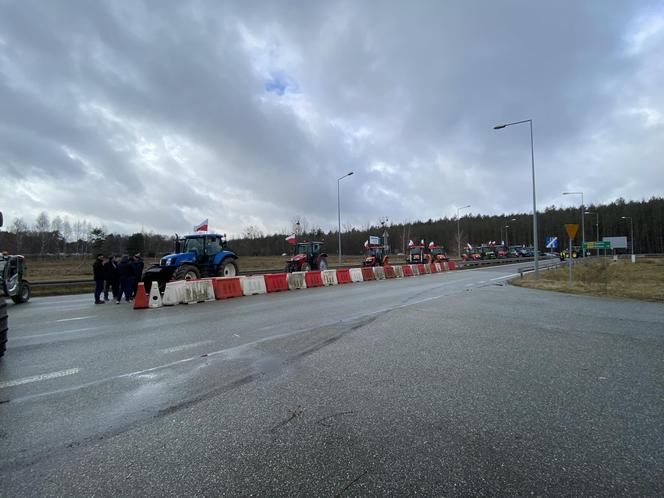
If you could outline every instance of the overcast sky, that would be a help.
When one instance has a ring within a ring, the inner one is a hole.
[[[293,1],[17,1],[0,0],[0,207],[9,223],[17,215],[32,223],[40,211],[102,225],[109,231],[130,233],[141,230],[180,234],[207,217],[212,228],[235,235],[251,224],[268,233],[286,231],[295,215],[304,215],[311,224],[332,230],[337,224],[337,178],[352,170],[356,174],[341,181],[342,223],[364,226],[382,216],[398,221],[455,216],[456,207],[471,204],[473,213],[531,212],[530,134],[526,124],[495,131],[491,127],[502,122],[533,118],[538,207],[579,204],[580,198],[560,196],[566,190],[584,190],[586,203],[664,196],[664,2],[586,1]]]

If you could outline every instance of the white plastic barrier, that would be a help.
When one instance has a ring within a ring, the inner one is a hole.
[[[148,307],[151,308],[158,308],[163,306],[161,294],[157,282],[153,282],[150,289]]]
[[[437,272],[442,272],[443,270],[443,266],[442,268],[440,263],[435,263],[435,265]]]
[[[165,291],[162,300],[162,304],[165,306],[172,306],[184,302],[184,293],[185,281],[180,280],[166,283]],[[153,286],[156,286],[156,282]]]
[[[373,269],[374,275],[376,280],[383,280],[386,278],[385,275],[384,268],[381,266],[374,266]]]
[[[214,290],[212,282],[210,279],[203,279],[201,280],[194,280],[184,281],[184,303],[193,304],[198,302],[211,301],[215,300]]]
[[[241,281],[240,279],[242,289],[245,296],[260,294],[264,294],[267,292],[264,277],[263,275],[255,275],[251,276],[241,277]]]
[[[321,275],[323,282],[324,285],[327,286],[334,285],[338,285],[337,277],[336,274],[336,270],[323,270],[325,271],[321,271]]]
[[[414,276],[418,275],[420,274],[417,265],[409,265],[411,266],[411,270]]]
[[[306,289],[306,285],[305,274],[307,272],[293,272],[287,274],[287,278],[289,290]]]
[[[351,268],[350,271],[351,281],[354,282],[362,282],[364,279],[363,280],[362,269],[360,268]]]
[[[402,278],[404,277],[402,265],[398,265],[397,266],[393,266],[396,278]]]

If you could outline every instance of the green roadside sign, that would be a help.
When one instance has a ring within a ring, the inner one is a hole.
[[[583,243],[584,249],[611,249],[611,245],[610,241],[596,241],[594,242],[588,242],[584,244]]]

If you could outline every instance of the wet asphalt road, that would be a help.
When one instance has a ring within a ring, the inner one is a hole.
[[[75,296],[35,299],[23,306],[10,306],[10,339],[6,356],[0,363],[0,496],[121,496],[241,496],[664,495],[664,308],[662,304],[575,296],[522,289],[503,284],[518,267],[508,266],[268,295],[156,310],[132,311],[128,305],[92,305],[90,297]]]

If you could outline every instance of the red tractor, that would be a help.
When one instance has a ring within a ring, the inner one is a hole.
[[[322,270],[327,270],[328,266],[327,259],[328,255],[323,250],[323,242],[312,241],[310,242],[301,242],[296,244],[293,257],[287,262],[285,271],[289,273],[299,271]]]
[[[464,261],[470,260],[471,261],[477,261],[482,259],[482,253],[480,249],[472,247],[469,243],[466,247],[463,253],[460,258]]]
[[[385,246],[381,244],[371,244],[367,243],[365,246],[365,254],[366,256],[363,262],[363,267],[385,266],[389,266],[389,255],[386,253]]]
[[[449,261],[449,256],[448,258],[447,252],[443,246],[437,246],[433,241],[429,245],[429,253],[431,257],[431,262],[436,263],[440,263]]]

